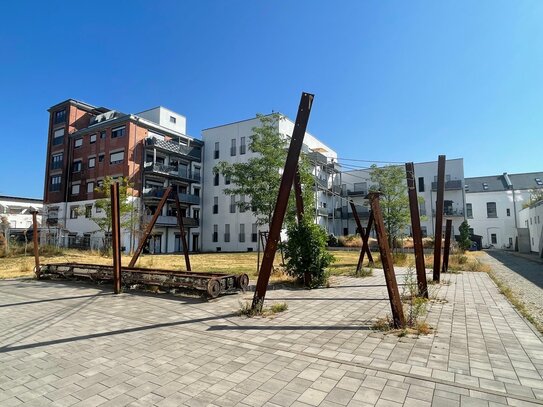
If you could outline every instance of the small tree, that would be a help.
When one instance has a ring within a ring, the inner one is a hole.
[[[324,229],[312,222],[309,217],[303,217],[300,222],[289,222],[287,229],[288,240],[284,245],[284,252],[286,263],[286,270],[288,274],[296,277],[302,281],[306,272],[310,273],[312,277],[311,282],[312,288],[326,284],[328,279],[328,274],[325,269],[334,261],[334,257],[327,251],[327,235]]]
[[[468,220],[464,220],[460,226],[459,229],[459,245],[460,249],[464,252],[470,248],[472,243],[470,239],[469,225],[467,221]]]
[[[528,201],[523,204],[523,208],[526,208],[538,202],[543,200],[543,188],[534,188],[530,190],[530,197]]]
[[[410,220],[409,203],[405,174],[405,170],[399,166],[392,166],[378,167],[372,164],[370,173],[371,181],[376,184],[369,190],[382,192],[380,203],[383,214],[383,218],[389,241],[390,246],[393,247],[393,242],[397,239],[408,224]]]
[[[289,142],[287,138],[279,133],[278,124],[283,118],[278,114],[258,115],[261,125],[252,129],[253,133],[250,138],[249,151],[258,154],[242,163],[234,163],[220,162],[214,168],[214,172],[222,174],[230,179],[231,186],[224,189],[225,194],[233,196],[243,196],[249,198],[244,201],[240,200],[235,203],[241,210],[251,210],[259,225],[269,225],[273,216],[283,169],[286,161],[287,149]],[[314,198],[312,188],[314,181],[308,160],[302,155],[299,165],[304,200],[305,212],[311,213]],[[295,212],[295,195],[291,192],[286,219],[293,220]]]

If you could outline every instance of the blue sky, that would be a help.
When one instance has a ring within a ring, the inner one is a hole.
[[[57,1],[13,1],[0,3],[0,92],[1,98],[0,195],[42,197],[48,118],[47,108],[69,97],[131,114],[160,104],[187,116],[189,134],[197,138],[204,128],[252,117],[258,112],[281,111],[294,119],[302,90],[316,94],[308,130],[337,151],[342,158],[396,162],[435,160],[440,153],[450,158],[464,157],[465,176],[542,171],[543,101],[543,1],[341,1],[152,1],[65,2]]]

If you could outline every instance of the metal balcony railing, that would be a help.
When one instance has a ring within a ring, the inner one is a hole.
[[[463,217],[464,215],[464,211],[461,209],[457,210],[453,209],[449,209],[445,208],[444,211],[444,216],[457,217]],[[436,214],[436,210],[434,208],[432,211],[432,214],[435,218]]]
[[[449,181],[445,181],[445,190],[461,190],[462,188],[462,181],[460,180],[453,180]],[[432,182],[431,186],[433,191],[437,191],[437,182]]]
[[[156,226],[177,226],[177,216],[159,216],[156,222]],[[199,221],[200,220],[188,217],[183,217],[183,222],[185,227],[199,227]],[[151,221],[152,217],[151,215],[144,216],[144,221],[147,223]]]
[[[175,142],[170,141],[160,140],[154,137],[148,137],[145,142],[146,146],[157,148],[165,151],[194,158],[200,161],[201,159],[201,148],[194,146],[189,147]]]
[[[144,165],[145,170],[151,172],[167,175],[179,178],[190,181],[196,182],[200,182],[200,173],[194,173],[187,169],[180,169],[179,167],[156,163],[149,162]]]
[[[162,198],[164,193],[165,189],[161,188],[145,188],[143,191],[143,198]],[[200,197],[195,195],[183,193],[179,193],[178,196],[180,202],[185,203],[192,204],[196,204],[194,205],[200,204]]]

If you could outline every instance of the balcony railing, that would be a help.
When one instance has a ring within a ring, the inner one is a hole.
[[[328,217],[329,211],[328,213],[328,209],[324,208],[318,208],[317,212],[319,216],[323,216]]]
[[[458,210],[454,209],[449,209],[445,208],[444,211],[444,216],[457,217],[463,217],[464,215],[464,211],[461,209]],[[436,214],[436,210],[434,208],[432,211],[432,214],[435,218]]]
[[[156,163],[149,162],[144,165],[146,171],[162,174],[171,176],[194,182],[200,182],[200,173],[195,173],[187,169],[180,169],[179,167]]]
[[[356,190],[347,190],[347,195],[352,196],[365,196],[369,193],[368,192],[367,190],[362,190],[358,189]]]
[[[145,188],[143,191],[143,196],[146,198],[162,198],[162,197],[166,189],[158,188]],[[183,193],[179,193],[178,196],[180,203],[196,204],[194,205],[200,204],[200,197],[195,195]]]
[[[449,181],[445,181],[445,190],[461,190],[462,188],[462,181],[460,180],[453,180]],[[431,186],[433,191],[437,191],[437,187],[438,183],[436,182],[432,182]]]
[[[170,141],[161,140],[154,137],[148,137],[145,142],[146,146],[153,147],[169,152],[194,158],[200,161],[201,159],[201,147],[191,147]]]
[[[158,216],[156,223],[156,226],[177,226],[177,216]],[[199,220],[197,219],[187,217],[183,217],[183,222],[185,227],[199,227]],[[146,215],[148,216],[144,216],[144,222],[149,223],[153,217],[150,215]]]

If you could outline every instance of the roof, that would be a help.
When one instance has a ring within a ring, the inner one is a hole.
[[[465,178],[466,191],[467,193],[490,192],[505,191],[509,189],[506,177],[510,179],[512,186],[515,190],[528,190],[543,187],[543,172],[532,172],[530,173],[508,174],[506,173],[498,175]],[[536,181],[537,178],[541,181],[540,186]]]
[[[6,196],[0,195],[0,201],[8,201],[26,203],[38,203],[42,204],[43,200],[42,199],[32,198],[20,197],[10,196]]]
[[[57,107],[68,103],[73,104],[85,110],[92,111],[94,111],[98,113],[103,113],[109,111],[110,109],[103,107],[99,107],[80,101],[71,98],[56,104],[52,106],[48,109],[48,111],[52,111],[56,109]]]

